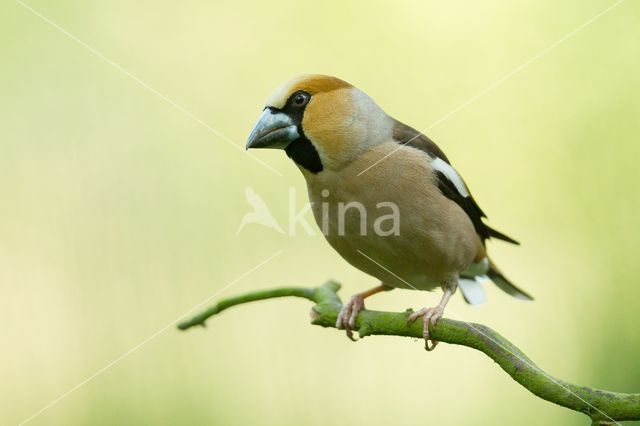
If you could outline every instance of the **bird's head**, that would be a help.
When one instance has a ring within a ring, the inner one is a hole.
[[[363,92],[346,82],[334,77],[322,75],[305,75],[288,81],[279,87],[267,100],[266,105],[246,144],[246,148],[275,148],[284,149],[289,157],[293,159],[304,172],[316,174],[326,170],[339,170],[371,147],[388,139],[392,132],[393,122],[372,99]]]

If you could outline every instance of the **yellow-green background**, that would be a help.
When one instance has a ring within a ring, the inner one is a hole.
[[[484,356],[469,349],[444,345],[427,354],[418,340],[376,337],[352,344],[339,332],[309,326],[306,301],[278,300],[237,308],[209,322],[209,328],[180,333],[172,325],[186,312],[279,250],[283,253],[224,292],[224,296],[279,285],[316,285],[331,277],[344,282],[344,297],[376,282],[348,265],[318,236],[286,236],[253,224],[236,234],[241,217],[248,211],[243,188],[250,186],[263,197],[283,226],[287,219],[289,186],[296,188],[300,207],[306,199],[303,178],[282,152],[254,152],[284,176],[279,177],[240,150],[268,94],[284,80],[303,72],[336,74],[367,92],[394,117],[422,130],[593,17],[615,1],[365,2],[70,1],[31,0],[28,5],[233,140],[235,148],[15,1],[5,1],[0,12],[0,424],[18,424],[162,328],[169,328],[33,419],[30,425],[250,425],[402,425],[587,424],[587,418],[531,396]],[[640,334],[637,329],[640,282],[638,276],[640,153],[640,3],[628,0],[430,131],[465,177],[494,226],[523,241],[521,247],[490,243],[493,256],[513,280],[537,297],[527,305],[489,287],[487,304],[472,309],[457,295],[446,315],[491,325],[513,341],[549,372],[572,382],[624,392],[640,392]],[[371,299],[370,308],[397,310],[434,303],[433,294],[397,291]]]

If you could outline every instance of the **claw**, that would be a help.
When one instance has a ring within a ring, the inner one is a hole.
[[[428,351],[432,351],[437,346],[438,342],[430,338],[429,325],[435,326],[444,313],[444,308],[439,305],[438,306],[429,308],[423,308],[411,314],[408,318],[407,323],[413,323],[418,318],[422,316],[423,320],[423,337],[425,341],[425,349]],[[431,346],[429,345],[429,341],[431,341]]]
[[[341,329],[345,329],[348,338],[353,341],[356,341],[353,335],[353,330],[356,326],[356,319],[359,312],[365,308],[364,303],[364,299],[362,295],[357,294],[352,297],[342,308],[338,316],[336,323],[336,328]]]

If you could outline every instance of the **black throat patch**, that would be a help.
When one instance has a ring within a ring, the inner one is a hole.
[[[298,126],[299,131],[302,135],[302,136],[289,144],[285,149],[286,154],[295,162],[302,167],[308,170],[312,173],[317,174],[323,170],[323,166],[319,155],[316,149],[313,145],[304,135],[300,126]]]

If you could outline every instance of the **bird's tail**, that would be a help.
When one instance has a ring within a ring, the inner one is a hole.
[[[487,235],[491,238],[495,238],[503,241],[511,243],[511,244],[520,245],[520,243],[516,240],[492,228],[485,224],[484,226],[486,230]]]
[[[516,298],[529,301],[534,300],[534,298],[530,295],[516,286],[505,277],[492,261],[490,261],[489,269],[487,275],[500,289]]]

